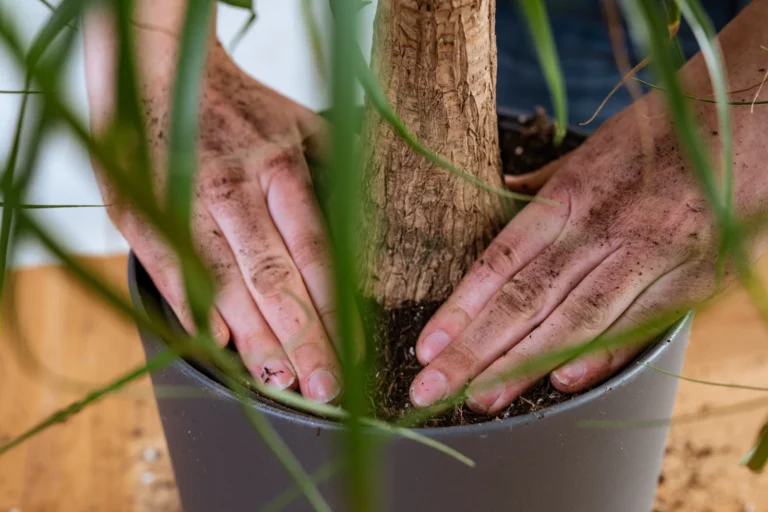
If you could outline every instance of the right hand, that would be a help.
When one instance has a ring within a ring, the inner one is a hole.
[[[324,221],[315,196],[305,153],[314,156],[323,151],[329,133],[323,119],[244,74],[217,44],[209,57],[200,114],[199,164],[192,227],[196,245],[213,272],[219,289],[210,321],[216,341],[223,345],[231,338],[252,376],[281,389],[300,388],[305,397],[323,403],[335,401],[341,391],[341,374],[333,343],[338,339],[335,326],[330,260]],[[187,331],[195,329],[176,258],[143,218],[127,207],[112,207],[109,214]],[[165,163],[172,87],[167,83],[162,86],[147,86],[145,93],[150,140],[157,163]],[[159,198],[164,192],[165,172],[158,171],[155,182]]]

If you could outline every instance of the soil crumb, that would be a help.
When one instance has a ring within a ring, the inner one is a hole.
[[[423,368],[416,357],[415,346],[420,332],[439,307],[439,303],[432,302],[423,304],[407,303],[396,309],[378,312],[376,304],[366,304],[366,309],[378,318],[366,323],[375,326],[369,335],[375,356],[373,369],[369,384],[368,394],[372,411],[379,418],[392,421],[398,420],[414,410],[409,397],[409,388],[414,378]],[[426,427],[441,427],[465,425],[500,420],[515,416],[538,412],[550,406],[569,400],[576,395],[561,393],[552,386],[548,377],[544,377],[532,388],[499,414],[493,416],[478,414],[462,404],[421,424]]]
[[[585,136],[579,132],[568,131],[561,144],[557,147],[552,143],[556,127],[547,116],[545,111],[539,106],[535,115],[527,116],[521,116],[499,115],[499,138],[504,174],[519,175],[534,171],[553,161],[579,146],[584,141]]]

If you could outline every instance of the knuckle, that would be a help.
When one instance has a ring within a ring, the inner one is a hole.
[[[518,253],[508,242],[497,238],[487,248],[484,255],[480,260],[481,265],[485,264],[490,271],[500,276],[506,277],[511,276],[522,263]]]
[[[291,146],[289,147],[281,147],[267,152],[265,157],[259,163],[261,180],[261,184],[264,191],[268,196],[272,184],[278,179],[290,179],[295,184],[311,190],[311,181],[308,173],[296,172],[298,168],[303,165],[304,157],[303,151],[299,148]]]
[[[123,229],[123,225],[129,222],[135,222],[135,215],[131,214],[129,209],[128,209],[122,204],[118,202],[110,202],[104,206],[109,219],[118,229]]]
[[[237,275],[234,271],[234,265],[228,262],[215,260],[212,260],[207,263],[208,268],[219,288],[223,290],[223,289],[228,287],[235,283]]]
[[[308,374],[316,367],[322,367],[327,369],[333,373],[337,370],[332,354],[332,348],[327,344],[322,341],[315,339],[302,339],[292,348],[288,348],[290,358],[293,361],[298,372]]]
[[[581,298],[573,302],[564,308],[562,315],[575,329],[590,331],[604,327],[607,319],[607,313],[606,308],[591,298]]]
[[[322,321],[335,321],[337,313],[337,308],[334,303],[330,302],[330,303],[317,307],[317,312]]]
[[[296,147],[283,147],[267,155],[263,162],[263,166],[266,171],[277,173],[287,170],[293,169],[300,165],[304,157],[302,151]]]
[[[312,233],[298,238],[292,246],[291,251],[293,259],[299,269],[303,270],[313,265],[320,264],[328,260],[324,237],[320,234]]]
[[[199,184],[199,191],[203,197],[212,202],[218,202],[224,200],[229,200],[243,185],[246,180],[245,172],[240,166],[228,165],[211,172],[201,173],[201,178]]]
[[[469,372],[476,367],[479,360],[478,356],[471,347],[466,344],[460,343],[451,343],[439,354],[440,366],[450,370],[444,373],[449,374],[457,369],[463,372]]]
[[[250,281],[257,293],[265,297],[277,295],[285,285],[291,281],[293,270],[290,260],[286,256],[265,254],[257,258],[255,262],[250,266],[249,277]]]
[[[519,279],[512,279],[501,288],[497,297],[497,302],[503,313],[509,316],[520,317],[527,319],[535,318],[544,308],[545,297],[540,286],[534,285],[523,280]]]

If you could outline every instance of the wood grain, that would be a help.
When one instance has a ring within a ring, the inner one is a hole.
[[[0,457],[0,512],[71,512],[152,512],[181,510],[149,381],[145,379],[118,395],[107,399]],[[143,355],[135,328],[74,283],[59,267],[46,267],[17,271],[3,303],[0,342],[0,441],[16,435],[57,409],[80,397],[85,391],[142,363]],[[759,426],[768,418],[768,406],[726,416],[706,418],[721,405],[759,397],[759,393],[710,387],[682,381],[675,414],[697,414],[695,421],[673,425],[657,499],[656,511],[739,512],[768,510],[768,475],[755,476],[739,466],[739,459],[747,451]],[[684,372],[688,376],[728,382],[768,386],[768,331],[743,291],[734,289],[697,317]],[[85,260],[125,292],[125,256]],[[35,368],[21,359],[17,348],[23,342],[47,368]],[[761,263],[762,276],[768,276],[768,259]]]
[[[0,457],[0,511],[17,509],[22,512],[65,511],[174,511],[180,508],[160,423],[148,380],[144,379],[119,394],[105,400]],[[17,271],[3,305],[0,343],[0,439],[7,439],[18,434],[57,409],[70,403],[91,389],[141,364],[144,358],[135,328],[130,322],[118,316],[72,281],[60,267],[47,267]],[[87,261],[125,293],[125,256]],[[36,368],[20,359],[17,348],[23,342],[46,368]],[[13,328],[13,318],[18,320],[18,329]]]

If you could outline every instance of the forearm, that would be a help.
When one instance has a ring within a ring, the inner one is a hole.
[[[137,0],[132,22],[136,46],[137,68],[141,82],[147,91],[169,91],[175,71],[178,41],[186,11],[188,0]],[[101,130],[111,117],[115,101],[117,69],[117,40],[114,14],[108,6],[101,4],[89,10],[85,18],[84,37],[86,78],[92,125],[95,130]],[[210,28],[209,45],[216,45],[215,30],[215,8]]]

